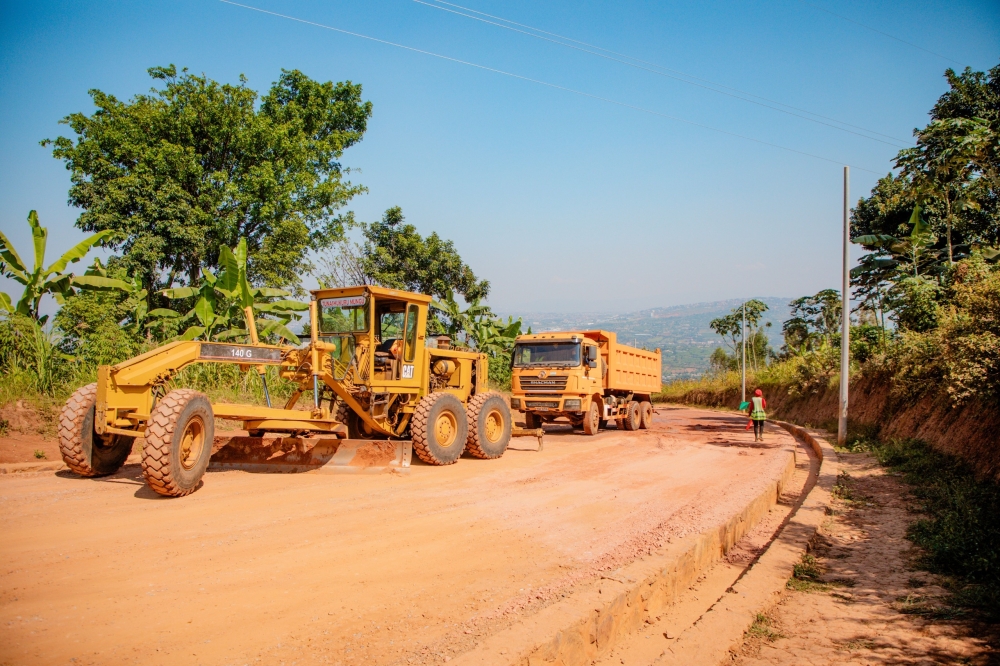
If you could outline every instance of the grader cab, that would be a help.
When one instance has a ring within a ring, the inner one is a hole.
[[[172,342],[117,365],[99,367],[98,381],[74,392],[60,415],[59,438],[63,459],[74,472],[87,477],[112,474],[124,464],[136,438],[145,438],[141,458],[143,475],[151,488],[162,495],[182,496],[194,492],[208,466],[215,438],[214,417],[242,422],[252,441],[272,432],[303,437],[318,435],[346,440],[408,440],[421,461],[434,465],[453,464],[465,451],[482,459],[498,458],[505,452],[512,430],[511,413],[502,395],[487,390],[488,360],[484,354],[455,349],[444,339],[428,339],[426,331],[430,296],[372,286],[314,290],[310,304],[310,341],[302,347],[263,344],[258,340],[252,312],[246,313],[250,344],[186,341]],[[211,403],[205,394],[189,389],[168,389],[178,372],[190,363],[229,363],[260,373],[267,405]],[[280,376],[296,386],[282,407],[272,406],[264,374],[268,365],[278,366]],[[312,403],[301,401],[309,393]]]

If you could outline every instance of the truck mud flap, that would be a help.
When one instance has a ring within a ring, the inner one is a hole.
[[[412,442],[408,440],[357,440],[322,437],[309,438],[295,437],[217,437],[208,470],[239,470],[261,473],[376,473],[389,471],[408,472],[412,455]]]

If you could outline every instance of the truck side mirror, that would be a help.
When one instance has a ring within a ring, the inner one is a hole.
[[[596,347],[587,345],[585,348],[585,357],[587,364],[589,368],[597,368]]]

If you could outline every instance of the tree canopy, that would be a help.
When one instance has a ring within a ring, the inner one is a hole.
[[[327,274],[323,281],[330,286],[343,286],[351,284],[373,284],[427,294],[442,300],[448,299],[452,293],[458,293],[469,303],[484,299],[489,294],[489,281],[478,279],[472,270],[461,258],[452,241],[443,239],[435,231],[425,238],[418,233],[414,225],[406,223],[400,207],[392,207],[385,211],[381,221],[362,224],[363,243],[342,242],[337,253],[326,261]]]
[[[950,87],[931,109],[929,125],[914,131],[917,146],[900,151],[894,162],[900,172],[880,179],[868,197],[861,199],[851,213],[851,239],[869,251],[852,271],[852,283],[856,294],[871,310],[887,311],[898,325],[913,331],[929,330],[936,325],[935,307],[955,262],[977,252],[989,259],[995,258],[1000,240],[1000,65],[985,73],[966,69],[960,74],[950,69],[944,73]]]
[[[89,91],[97,110],[90,115],[75,112],[62,120],[76,135],[43,141],[71,172],[70,203],[82,209],[76,225],[86,231],[112,231],[108,244],[122,253],[122,265],[150,290],[197,282],[203,266],[216,267],[221,248],[233,246],[242,238],[248,239],[248,274],[255,283],[279,287],[298,285],[302,274],[309,268],[306,251],[324,249],[342,237],[346,217],[337,212],[364,187],[347,182],[340,159],[345,149],[363,139],[372,104],[361,100],[361,84],[317,82],[297,70],[285,71],[260,100],[241,75],[239,85],[223,84],[172,66],[149,68],[148,73],[164,86],[125,102],[97,89]]]

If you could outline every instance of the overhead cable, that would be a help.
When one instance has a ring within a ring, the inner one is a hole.
[[[862,27],[927,53],[964,67],[967,65],[943,55],[885,32],[878,29],[824,8],[818,5],[808,2],[805,0],[799,0],[804,4],[813,8]]]
[[[608,49],[531,26],[441,0],[412,0],[416,3],[492,25],[619,63],[750,103],[898,148],[912,146],[912,141],[901,139],[778,101],[728,86]],[[442,5],[481,15],[475,16],[441,6]],[[874,137],[869,134],[891,139],[892,143]],[[868,134],[863,134],[844,127],[850,127]],[[488,17],[504,23],[484,19],[480,16]],[[785,109],[790,109],[801,113],[795,113]],[[786,108],[776,108],[773,104]]]
[[[391,46],[514,78],[611,104],[694,126],[820,160],[840,165],[845,164],[841,161],[829,158],[710,126],[642,107],[517,74],[448,56],[354,32],[244,4],[230,0],[219,0],[220,2],[269,15]],[[879,176],[883,173],[851,165],[854,168]]]

